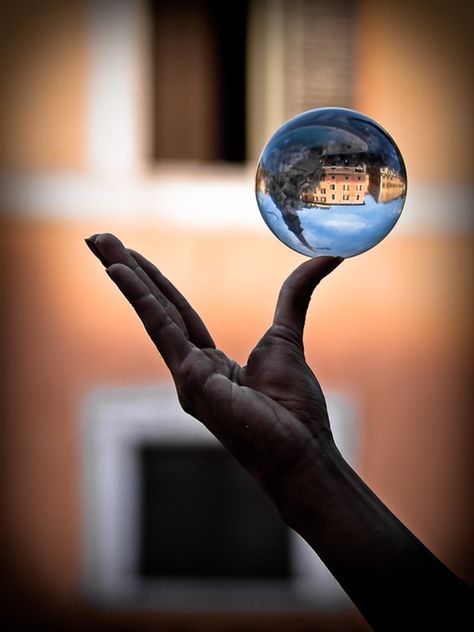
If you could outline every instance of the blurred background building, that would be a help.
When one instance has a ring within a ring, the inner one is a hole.
[[[306,353],[343,426],[341,438],[358,472],[414,533],[460,576],[473,583],[472,438],[472,162],[472,3],[347,0],[148,1],[135,0],[19,0],[1,6],[0,67],[0,184],[3,344],[1,448],[3,591],[6,613],[17,623],[47,622],[49,629],[172,630],[364,630],[366,625],[326,579],[314,583],[319,597],[304,604],[285,602],[279,606],[248,586],[232,601],[209,588],[199,594],[199,576],[186,593],[181,583],[159,600],[145,581],[143,591],[127,600],[126,585],[131,576],[152,576],[164,555],[139,548],[162,523],[156,516],[147,524],[135,505],[137,496],[167,505],[171,499],[153,497],[154,481],[167,478],[178,496],[193,493],[173,478],[177,463],[189,463],[200,473],[211,445],[170,400],[169,375],[133,314],[81,240],[92,233],[110,231],[157,263],[199,310],[220,347],[241,363],[268,325],[281,281],[303,258],[279,243],[262,223],[254,198],[254,177],[259,152],[273,131],[287,118],[305,109],[329,105],[352,107],[374,118],[393,135],[405,159],[409,179],[407,204],[398,225],[380,246],[347,262],[319,289],[307,321]],[[182,423],[184,437],[197,437],[193,453],[174,450]],[[139,483],[130,447],[138,445],[144,475]],[[207,498],[209,510],[223,511],[216,496]],[[275,527],[275,542],[289,538]],[[204,538],[210,522],[203,521],[199,533]],[[212,451],[216,469],[223,455]],[[127,552],[131,542],[136,544],[135,557]],[[245,499],[244,483],[235,483]],[[166,574],[172,574],[173,554]]]

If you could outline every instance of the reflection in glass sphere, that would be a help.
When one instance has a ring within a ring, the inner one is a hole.
[[[348,257],[362,253],[380,242],[391,230],[400,216],[406,196],[406,172],[402,157],[392,138],[373,120],[355,111],[341,108],[322,108],[305,112],[289,120],[275,132],[263,150],[257,169],[256,182],[257,203],[265,222],[274,234],[289,247],[307,256],[326,255]]]

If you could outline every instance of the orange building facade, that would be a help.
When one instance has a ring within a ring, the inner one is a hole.
[[[103,179],[107,195],[101,196],[102,175],[89,172],[87,122],[91,50],[89,3],[83,0],[27,2],[4,3],[1,40],[2,91],[0,169],[12,195],[2,194],[0,231],[5,329],[2,432],[2,540],[5,578],[4,599],[14,618],[13,628],[38,626],[45,618],[48,629],[149,630],[229,631],[233,630],[351,632],[368,630],[355,613],[262,614],[171,612],[98,608],[82,595],[81,417],[86,397],[99,386],[170,383],[169,375],[134,315],[83,243],[84,236],[110,230],[159,265],[202,315],[220,348],[241,363],[272,320],[275,301],[282,281],[303,259],[264,231],[175,226],[172,216],[139,215],[144,197],[132,196],[133,212],[125,216],[121,183],[160,176],[164,211],[183,196],[194,207],[193,191],[185,177],[198,171],[195,165],[175,166],[180,181],[168,165]],[[324,390],[348,393],[355,402],[359,432],[357,471],[397,515],[454,573],[474,582],[472,563],[472,386],[471,382],[472,308],[473,239],[470,230],[432,229],[432,208],[424,193],[448,183],[460,189],[472,175],[472,115],[466,89],[472,41],[465,0],[450,12],[424,0],[393,4],[364,0],[356,18],[357,69],[353,107],[376,119],[393,134],[403,153],[411,184],[426,183],[418,198],[408,202],[400,224],[381,245],[346,262],[317,290],[305,330],[305,353]],[[402,194],[406,185],[387,171],[329,166],[316,189],[303,193],[309,205],[362,204],[366,194],[385,202]],[[239,177],[226,166],[208,196],[229,202]],[[56,206],[71,173],[77,174],[61,213]],[[451,197],[445,196],[445,216],[461,216]],[[259,99],[268,76],[276,87],[275,77],[263,74],[258,84]],[[76,201],[87,201],[87,212],[74,210]],[[46,174],[53,186],[51,196],[40,176]],[[210,167],[197,172],[205,181]],[[35,196],[25,195],[36,182]],[[262,172],[258,191],[265,192]]]
[[[323,167],[323,174],[319,186],[313,189],[308,187],[301,195],[301,199],[307,203],[319,205],[362,205],[369,186],[369,178],[365,166],[361,165],[355,166],[337,165],[333,165]]]

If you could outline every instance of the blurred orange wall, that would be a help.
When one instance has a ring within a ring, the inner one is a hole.
[[[0,3],[0,92],[2,96],[0,107],[0,168],[8,170],[56,170],[79,169],[83,167],[87,76],[87,37],[88,3],[84,0],[44,0],[37,2],[30,0]]]
[[[28,587],[47,605],[79,624],[105,616],[83,605],[79,592],[80,574],[79,423],[84,397],[95,387],[108,384],[142,384],[170,378],[130,309],[106,277],[81,240],[90,234],[108,229],[157,262],[203,314],[220,347],[241,362],[269,324],[280,283],[302,259],[268,234],[177,231],[171,226],[132,226],[114,218],[65,221],[20,216],[16,207],[2,208],[1,239],[4,345],[2,447],[2,535],[12,593]],[[473,582],[472,447],[472,234],[402,234],[395,230],[380,247],[345,263],[319,288],[307,322],[306,355],[325,389],[341,389],[353,397],[359,413],[361,442],[358,469],[371,486],[414,532],[459,574]],[[405,155],[411,180],[460,182],[469,179],[472,164],[466,47],[473,41],[467,31],[467,3],[457,4],[455,12],[438,3],[379,2],[364,0],[359,13],[357,107],[382,123],[395,137]],[[85,87],[87,83],[87,14],[85,1],[33,3],[23,0],[2,10],[2,89],[0,165],[3,169],[59,171],[84,168]],[[247,622],[263,630],[308,629],[317,619],[276,619]],[[354,619],[335,622],[322,617],[319,630],[354,629]],[[209,629],[209,619],[182,619],[190,630]],[[157,620],[130,617],[133,630],[155,625]],[[235,621],[218,618],[219,629],[231,629]]]
[[[474,12],[472,3],[465,0],[452,5],[444,0],[396,1],[361,0],[358,22],[358,76],[356,84],[356,108],[374,118],[386,128],[395,139],[405,159],[410,179],[419,181],[454,182],[473,181],[473,102],[472,59],[474,55],[472,32]]]

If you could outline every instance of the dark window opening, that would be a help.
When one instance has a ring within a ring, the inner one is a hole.
[[[222,449],[210,447],[184,446],[180,447],[146,444],[139,449],[141,491],[139,573],[148,578],[166,578],[289,579],[290,573],[289,531],[278,515],[273,505],[249,475]]]
[[[152,156],[154,160],[186,160],[243,162],[246,158],[246,52],[248,9],[248,0],[230,0],[226,3],[216,0],[151,0],[153,47],[153,137]]]

